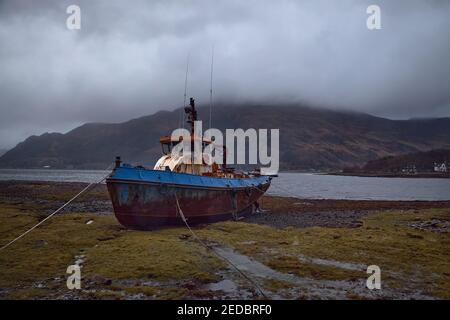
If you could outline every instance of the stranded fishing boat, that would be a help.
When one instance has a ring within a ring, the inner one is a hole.
[[[176,142],[169,136],[164,136],[160,140],[164,154],[157,162],[153,170],[147,169],[141,166],[132,166],[121,162],[120,157],[116,158],[116,164],[112,173],[106,181],[109,194],[111,198],[115,215],[120,223],[126,227],[132,229],[147,230],[162,226],[183,224],[183,218],[190,224],[205,223],[239,218],[252,213],[258,208],[258,200],[270,186],[271,177],[262,175],[257,171],[250,173],[245,173],[229,168],[224,164],[190,164],[184,162],[182,157],[178,157],[170,152],[173,147],[182,141],[182,136]],[[185,108],[191,128],[190,142],[200,139],[203,147],[214,142],[194,135],[194,121],[198,120],[194,101],[191,97],[190,106]]]

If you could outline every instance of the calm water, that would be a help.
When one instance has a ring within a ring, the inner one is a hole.
[[[310,174],[306,173],[281,173],[278,178],[274,178],[273,183],[268,193],[273,195],[290,196],[315,199],[351,199],[360,200],[364,199],[383,200],[450,200],[450,179],[406,178],[394,178],[352,177]],[[71,182],[92,182],[97,181],[107,174],[107,171],[97,170],[24,170],[0,169],[0,180],[25,180]]]

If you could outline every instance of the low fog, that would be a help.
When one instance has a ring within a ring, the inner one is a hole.
[[[65,132],[85,122],[117,122],[152,113],[161,109],[172,110],[183,105],[184,83],[187,59],[190,55],[188,96],[194,96],[199,104],[208,103],[211,52],[214,45],[214,97],[216,101],[243,102],[301,102],[312,106],[353,110],[391,118],[431,117],[450,116],[450,1],[412,0],[381,1],[348,0],[338,1],[308,0],[263,1],[259,0],[137,1],[88,0],[84,1],[0,1],[0,149],[12,147],[30,135],[53,131]],[[66,26],[66,8],[73,3],[81,7],[81,30],[69,30]],[[371,3],[381,7],[381,30],[368,30],[366,9]]]

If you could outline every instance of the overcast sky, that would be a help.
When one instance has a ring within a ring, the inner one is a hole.
[[[214,88],[215,99],[234,101],[268,101],[283,102],[302,101],[310,105],[354,110],[394,118],[450,116],[450,0],[370,0],[288,0],[284,1],[242,0],[178,0],[118,1],[106,0],[68,1],[0,0],[0,148],[9,148],[32,134],[56,131],[65,132],[85,122],[118,122],[164,109],[170,110],[182,106],[187,55],[191,54],[188,95],[196,97],[199,103],[208,103],[211,50],[215,46]],[[381,7],[382,30],[369,31],[366,26],[367,6],[374,3]],[[71,3],[81,6],[81,30],[66,29],[67,8]]]

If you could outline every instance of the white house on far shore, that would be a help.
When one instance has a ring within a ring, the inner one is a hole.
[[[449,170],[450,168],[450,164],[448,167],[447,164],[444,162],[440,164],[436,163],[434,163],[434,171],[437,172],[449,172],[450,170]]]

